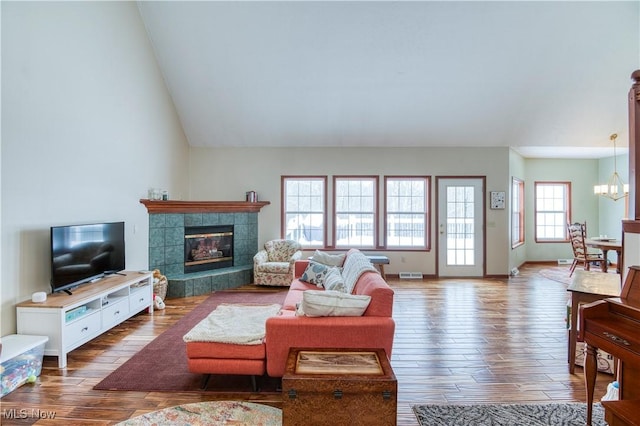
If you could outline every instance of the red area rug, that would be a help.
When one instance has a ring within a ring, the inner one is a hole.
[[[277,303],[282,304],[287,292],[227,292],[221,291],[213,294],[127,361],[93,388],[99,390],[144,391],[168,391],[172,392],[191,391],[202,392],[201,386],[203,375],[189,372],[187,366],[186,345],[182,337],[221,303],[247,303],[266,304]],[[225,375],[211,375],[206,391],[217,392],[252,392],[251,376]],[[279,380],[263,377],[257,381],[262,392],[276,392]]]

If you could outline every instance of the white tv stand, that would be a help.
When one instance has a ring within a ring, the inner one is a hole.
[[[47,300],[40,303],[29,301],[22,302],[17,305],[17,334],[49,336],[49,339],[45,347],[44,355],[58,356],[58,368],[66,367],[68,353],[143,310],[149,308],[149,312],[153,312],[153,278],[151,272],[124,271],[117,275],[110,275],[94,283],[79,285],[71,295],[64,293],[56,293],[48,295]]]

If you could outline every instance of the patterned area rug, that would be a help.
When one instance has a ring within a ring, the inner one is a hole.
[[[570,284],[572,279],[569,275],[570,274],[569,270],[569,266],[564,266],[563,266],[541,269],[538,273],[545,278],[558,282],[566,284]]]
[[[545,403],[543,404],[497,404],[475,405],[415,405],[413,410],[421,426],[476,426],[483,425],[506,426],[524,425],[531,426],[547,426],[551,425],[558,426],[585,426],[587,406],[583,403]],[[593,413],[592,426],[606,426],[604,419],[604,408],[597,402],[593,407]]]
[[[538,274],[545,278],[558,282],[570,285],[574,276],[570,276],[569,265],[558,265],[560,266],[542,269],[538,271]],[[602,272],[600,268],[592,264],[590,270],[594,272]],[[615,267],[610,267],[607,273],[616,273]],[[575,270],[582,270],[582,265],[579,265]]]
[[[255,403],[231,401],[209,401],[176,406],[138,416],[117,424],[116,426],[176,425],[190,425],[195,426],[206,425],[271,426],[282,426],[282,410],[269,406]]]

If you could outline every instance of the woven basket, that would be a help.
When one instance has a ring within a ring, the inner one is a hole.
[[[154,293],[155,294],[160,297],[160,299],[164,300],[167,292],[168,280],[163,276],[153,285]]]

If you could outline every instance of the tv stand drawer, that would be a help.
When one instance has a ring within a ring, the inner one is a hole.
[[[116,325],[127,319],[129,316],[129,307],[126,298],[122,298],[114,302],[110,302],[107,306],[103,307],[102,314],[102,319],[104,327],[111,327]]]
[[[144,287],[136,288],[132,288],[131,294],[129,298],[130,310],[131,313],[134,314],[142,310],[152,304],[152,294],[146,286]]]
[[[65,331],[67,346],[69,348],[81,342],[83,343],[100,334],[101,322],[100,312],[96,310],[82,316],[82,317],[65,326]]]

